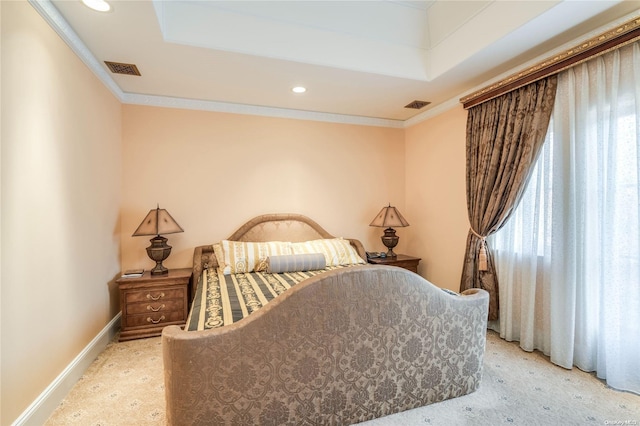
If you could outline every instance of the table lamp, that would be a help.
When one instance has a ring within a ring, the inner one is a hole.
[[[396,232],[392,227],[405,227],[410,225],[408,223],[397,209],[389,204],[387,207],[383,207],[370,224],[370,226],[381,227],[386,228],[381,239],[383,243],[388,249],[386,256],[389,257],[396,257],[396,255],[393,251],[393,248],[398,244],[399,238],[396,234]]]
[[[156,266],[149,272],[153,275],[168,274],[168,269],[161,264],[170,254],[172,247],[167,244],[167,239],[160,234],[168,234],[185,232],[180,226],[165,209],[160,209],[158,204],[156,209],[150,210],[132,236],[144,236],[155,235],[155,237],[150,239],[151,245],[145,249],[149,257],[156,262]]]

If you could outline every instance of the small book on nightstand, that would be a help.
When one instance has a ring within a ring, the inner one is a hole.
[[[123,278],[135,278],[140,277],[144,274],[144,269],[134,269],[130,270],[126,270],[121,276]]]

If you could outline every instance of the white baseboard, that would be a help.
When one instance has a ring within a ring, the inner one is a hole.
[[[67,394],[97,357],[113,339],[120,327],[121,313],[118,313],[101,331],[56,378],[30,405],[11,425],[14,426],[44,424]]]

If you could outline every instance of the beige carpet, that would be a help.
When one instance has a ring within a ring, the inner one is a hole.
[[[610,389],[593,375],[576,369],[569,371],[553,365],[541,353],[525,353],[516,344],[503,341],[493,332],[488,332],[483,381],[479,390],[469,395],[367,422],[367,426],[414,425],[496,425],[500,424],[535,425],[640,425],[640,396]],[[161,425],[165,423],[161,344],[159,337],[128,342],[110,344],[91,366],[48,420],[46,425]]]

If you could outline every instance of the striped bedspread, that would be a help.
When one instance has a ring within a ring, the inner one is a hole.
[[[333,266],[317,271],[293,272],[273,274],[258,272],[225,275],[217,269],[204,269],[198,285],[189,316],[187,320],[186,330],[203,330],[231,324],[251,314],[288,289],[310,277],[320,274],[327,271],[349,266]]]

